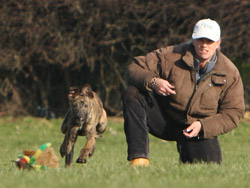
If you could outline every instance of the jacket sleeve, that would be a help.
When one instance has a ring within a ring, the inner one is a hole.
[[[243,117],[245,109],[244,97],[244,93],[242,81],[239,72],[237,71],[234,78],[231,83],[227,89],[223,98],[220,103],[219,109],[217,114],[200,120],[202,124],[203,128],[204,138],[211,138],[228,132],[237,127],[240,119],[241,118]]]
[[[163,49],[153,51],[145,56],[139,56],[134,58],[132,62],[128,65],[127,69],[125,72],[125,79],[128,85],[133,85],[138,88],[149,91],[153,90],[150,87],[150,83],[153,77],[160,77],[159,73],[161,69],[161,65],[160,65],[164,60],[164,58]]]

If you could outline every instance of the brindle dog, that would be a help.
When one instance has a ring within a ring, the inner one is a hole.
[[[62,133],[66,135],[60,148],[60,153],[62,157],[66,156],[65,159],[65,167],[71,166],[73,157],[74,149],[74,145],[76,141],[78,135],[87,137],[87,141],[83,149],[81,150],[80,155],[76,162],[79,163],[87,163],[87,157],[91,157],[94,152],[96,144],[96,138],[100,138],[102,133],[106,130],[107,124],[107,117],[106,112],[103,107],[102,101],[94,91],[93,93],[91,86],[87,84],[80,90],[74,87],[71,87],[68,96],[70,108],[66,114],[63,122],[61,128]]]

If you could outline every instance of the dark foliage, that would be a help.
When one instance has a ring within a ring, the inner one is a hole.
[[[123,73],[126,66],[134,56],[143,55],[150,51],[163,46],[184,42],[190,39],[193,27],[197,20],[204,18],[216,19],[222,27],[223,35],[222,51],[237,64],[240,70],[249,70],[249,38],[250,20],[249,11],[250,5],[248,0],[225,0],[221,1],[213,0],[206,1],[200,0],[171,1],[161,0],[156,1],[142,0],[130,0],[124,1],[114,0],[1,0],[0,7],[0,101],[1,108],[0,113],[29,114],[35,114],[37,106],[41,106],[60,115],[64,114],[68,106],[67,97],[69,86],[81,86],[86,83],[90,83],[95,91],[101,96],[109,115],[121,115],[121,100],[122,92],[126,85],[123,78]],[[243,78],[247,88],[249,88],[249,79],[244,72]]]

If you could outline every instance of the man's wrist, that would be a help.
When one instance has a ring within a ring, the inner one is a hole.
[[[201,125],[200,132],[203,131],[203,126],[201,121],[199,120],[197,121],[199,121]]]
[[[201,126],[200,130],[198,134],[198,138],[200,139],[204,138],[204,134],[202,122],[199,120],[197,121],[199,121]]]
[[[156,77],[153,77],[155,78],[152,78],[150,85],[151,88],[154,89],[156,84],[156,81],[160,78]]]

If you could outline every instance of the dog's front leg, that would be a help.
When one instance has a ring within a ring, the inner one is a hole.
[[[76,162],[79,163],[86,163],[87,161],[87,157],[91,157],[93,154],[95,150],[96,144],[96,133],[95,129],[93,129],[89,132],[88,132],[86,136],[87,136],[87,141],[83,149],[81,150],[80,155]]]
[[[67,167],[71,166],[74,152],[74,145],[76,141],[78,135],[77,134],[77,133],[79,129],[79,127],[73,127],[69,130],[68,131],[66,137],[67,138],[66,141],[65,145],[66,147],[66,154],[65,163],[66,167]]]
[[[71,115],[70,117],[71,112],[69,109],[65,115],[63,122],[61,126],[61,132],[64,134],[66,134],[68,127],[70,124],[70,119]]]
[[[67,133],[64,137],[63,143],[61,144],[60,148],[59,152],[60,150],[60,154],[62,158],[65,156],[66,152],[66,147],[67,137]]]

